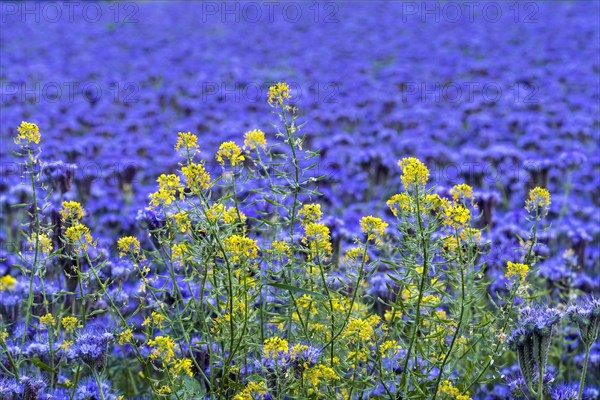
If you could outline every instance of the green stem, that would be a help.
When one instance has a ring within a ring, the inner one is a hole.
[[[591,345],[586,345],[586,350],[583,368],[582,373],[580,380],[578,395],[578,400],[582,399],[583,390],[589,361],[589,357],[591,348]]]
[[[428,261],[428,247],[425,238],[422,217],[421,219],[418,184],[416,187],[416,197],[417,215],[419,234],[421,238],[423,253],[423,270],[420,283],[416,308],[415,321],[408,350],[404,361],[402,373],[402,379],[401,384],[405,394],[408,386],[407,371],[408,365],[415,342],[420,321],[420,317],[421,305],[424,292],[425,284],[428,273],[429,266]]]

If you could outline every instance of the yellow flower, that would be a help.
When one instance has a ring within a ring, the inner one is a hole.
[[[256,241],[239,235],[233,235],[224,240],[224,247],[227,254],[231,257],[231,261],[235,263],[241,258],[244,259],[250,259],[258,257],[258,252],[259,248]]]
[[[271,252],[276,253],[281,255],[285,255],[289,257],[291,256],[291,248],[289,244],[287,242],[283,241],[273,241],[272,243],[272,247]]]
[[[0,291],[7,291],[11,290],[15,288],[17,284],[17,280],[13,277],[9,275],[6,275],[0,278]]]
[[[186,132],[179,132],[177,142],[175,148],[176,151],[180,150],[183,146],[188,151],[200,148],[197,143],[197,136],[190,132],[184,133]]]
[[[269,358],[274,359],[280,354],[288,354],[289,345],[287,341],[278,337],[272,337],[274,338],[265,339],[263,349],[265,358]]]
[[[384,316],[385,321],[389,323],[393,323],[400,320],[402,317],[402,313],[398,310],[395,311],[390,309],[385,311]]]
[[[70,349],[74,343],[72,340],[64,340],[59,347],[61,349],[65,351],[69,351]]]
[[[128,253],[130,252],[134,255],[139,255],[140,251],[140,243],[136,237],[130,236],[126,236],[118,239],[117,245],[119,252],[120,257],[124,257]]]
[[[309,250],[309,259],[314,259],[321,255],[325,257],[331,256],[332,252],[332,248],[329,228],[322,224],[313,223],[309,223],[304,226],[305,230],[305,237],[301,239],[304,244],[308,244]]]
[[[47,313],[47,314],[41,317],[40,318],[40,323],[45,326],[48,327],[54,327],[56,323],[52,314],[51,313]]]
[[[393,215],[397,217],[400,210],[402,213],[406,213],[410,212],[411,208],[411,201],[410,197],[405,193],[400,194],[396,194],[391,197],[386,203],[386,204],[390,209]]]
[[[198,164],[190,163],[188,166],[182,167],[181,171],[185,177],[187,185],[191,190],[195,190],[199,189],[204,190],[211,188],[211,180],[210,176],[202,164]]]
[[[261,130],[257,129],[244,133],[244,148],[248,149],[253,150],[260,147],[265,151],[267,144],[264,133]]]
[[[342,334],[343,337],[348,338],[352,341],[368,341],[372,336],[374,332],[372,326],[368,320],[358,319],[352,318],[345,329]]]
[[[83,218],[83,210],[81,204],[77,202],[73,201],[66,201],[62,203],[62,208],[60,212],[62,217],[62,221],[65,222],[69,220],[72,222],[78,221]]]
[[[148,345],[153,349],[150,355],[150,359],[154,360],[160,357],[167,361],[167,362],[171,360],[175,357],[175,343],[173,339],[167,336],[158,336],[154,339],[148,341]]]
[[[30,250],[35,250],[36,237],[38,241],[38,246],[42,254],[46,255],[52,253],[52,241],[48,236],[43,233],[37,235],[34,233],[28,238],[28,242]]]
[[[232,400],[254,400],[262,395],[266,394],[266,389],[264,384],[262,381],[261,383],[249,382],[245,388],[239,393],[234,396]]]
[[[365,254],[363,249],[359,247],[354,247],[352,248],[347,250],[345,254],[345,258],[349,261],[356,262],[364,255],[365,259],[364,260],[365,263],[369,261],[369,258],[367,254]]]
[[[272,105],[275,103],[282,105],[285,99],[289,99],[289,86],[285,83],[280,82],[275,85],[269,88],[268,99],[268,103]]]
[[[181,233],[185,233],[187,231],[191,228],[191,223],[186,212],[181,211],[177,213],[173,214],[174,221],[176,226]]]
[[[551,204],[549,190],[538,187],[536,187],[529,192],[529,198],[526,202],[526,206],[525,207],[528,212],[533,212],[539,209],[542,215],[547,213],[550,204]]]
[[[374,240],[382,236],[385,232],[385,230],[388,226],[388,224],[379,218],[371,216],[366,216],[360,219],[361,231],[367,235],[367,240]]]
[[[72,316],[68,316],[70,317],[63,317],[61,321],[61,323],[63,327],[66,331],[72,331],[78,328],[79,328],[79,322],[77,318]]]
[[[157,394],[162,395],[167,395],[171,393],[171,389],[167,386],[165,384],[157,389]]]
[[[171,368],[169,370],[170,373],[174,375],[180,375],[184,374],[189,376],[193,376],[192,369],[192,362],[189,358],[185,358],[183,359],[174,361]]]
[[[321,220],[323,214],[321,210],[321,204],[305,204],[299,211],[298,209],[297,217],[301,220],[301,224],[304,225],[317,222]]]
[[[446,394],[452,398],[458,400],[471,400],[470,396],[466,395],[462,395],[460,390],[458,388],[454,387],[450,381],[446,380],[440,385],[440,393],[442,394]]]
[[[247,217],[246,216],[243,212],[239,211],[239,217],[238,215],[238,211],[235,207],[231,207],[228,209],[223,214],[223,222],[227,224],[230,224],[237,221],[242,222],[242,223],[246,221]]]
[[[412,157],[404,158],[398,162],[398,164],[402,170],[402,174],[401,179],[404,186],[407,190],[414,185],[419,186],[425,186],[429,178],[429,171],[423,163],[417,159]]]
[[[519,263],[513,263],[509,261],[507,264],[507,271],[505,277],[510,280],[513,278],[520,277],[521,282],[525,281],[527,273],[528,273],[529,269],[528,265]]]
[[[332,368],[322,365],[318,365],[306,371],[306,377],[309,382],[315,387],[322,383],[328,383],[339,380],[339,377]]]
[[[451,194],[455,202],[458,202],[461,198],[464,199],[468,199],[473,200],[473,193],[472,189],[469,185],[465,184],[455,185],[450,191],[450,195]]]
[[[401,348],[396,341],[392,340],[389,340],[384,342],[380,345],[379,350],[381,357],[395,356],[397,353]],[[390,354],[390,350],[394,350],[391,352]]]
[[[118,338],[117,340],[118,344],[122,346],[131,342],[133,338],[133,333],[131,329],[127,328],[122,332],[118,334]]]
[[[231,166],[235,166],[242,163],[246,158],[241,154],[241,150],[234,142],[230,141],[222,143],[216,155],[217,160],[223,167],[225,164],[225,159],[230,161]]]
[[[26,140],[28,146],[32,143],[39,144],[41,136],[40,135],[38,126],[36,124],[23,121],[18,128],[18,135],[14,139],[15,144],[21,145],[21,140]]]
[[[152,207],[157,207],[163,204],[168,205],[175,200],[175,195],[178,189],[180,192],[180,197],[183,197],[183,190],[180,184],[180,178],[173,174],[165,175],[167,174],[161,174],[157,180],[160,189],[156,192],[149,195]]]
[[[209,222],[213,224],[217,222],[222,219],[225,211],[225,206],[221,204],[216,203],[206,210],[206,217],[208,221]]]
[[[6,340],[9,336],[8,332],[4,331],[1,331],[0,334],[0,343],[5,344],[6,342]]]
[[[173,244],[172,249],[172,254],[174,259],[177,260],[186,260],[188,257],[189,252],[189,248],[187,244],[186,243],[183,243],[179,244]]]
[[[454,228],[466,227],[470,221],[470,211],[466,208],[459,204],[449,205],[445,210],[444,213],[445,218],[444,223],[447,226]]]
[[[65,232],[65,237],[75,244],[80,244],[83,249],[87,249],[88,245],[92,243],[92,237],[89,230],[85,225],[78,223],[68,228]]]

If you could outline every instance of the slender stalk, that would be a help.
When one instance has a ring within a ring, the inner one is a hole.
[[[421,237],[421,241],[423,253],[423,270],[419,287],[419,292],[416,307],[415,321],[408,350],[404,361],[402,373],[402,385],[405,395],[408,386],[407,371],[408,365],[415,342],[420,321],[421,304],[423,297],[426,279],[428,275],[429,264],[428,263],[428,247],[425,238],[422,217],[421,219],[418,184],[416,187],[416,194],[415,192],[417,211],[417,216],[419,232],[419,236]]]
[[[580,380],[579,388],[578,393],[578,400],[582,399],[583,390],[589,361],[591,346],[586,344],[586,349],[585,356],[582,373]]]
[[[439,372],[437,377],[434,391],[433,395],[433,399],[435,399],[437,394],[443,373],[447,362],[454,347],[454,345],[459,334],[462,326],[465,308],[465,284],[464,271],[461,260],[461,249],[459,237],[457,232],[455,230],[455,235],[457,242],[457,246],[459,265],[461,281],[461,299],[460,314],[458,324],[447,352],[446,353],[441,366],[439,368]]]

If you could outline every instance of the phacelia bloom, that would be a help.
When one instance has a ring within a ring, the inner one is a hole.
[[[367,235],[367,240],[374,240],[384,235],[385,231],[388,226],[388,224],[379,218],[371,216],[366,216],[361,218],[360,222],[361,230],[363,233]]]
[[[72,331],[78,328],[79,326],[79,322],[77,318],[72,316],[66,316],[68,317],[63,317],[61,321],[61,324],[66,331]]]
[[[320,221],[323,215],[320,204],[306,204],[297,212],[297,216],[301,221],[301,225],[305,225],[309,223],[314,223]]]
[[[186,132],[179,132],[177,142],[175,148],[176,152],[183,148],[188,151],[191,151],[199,148],[197,141],[198,137],[190,132],[184,133]]]
[[[401,179],[404,186],[407,190],[413,186],[425,186],[429,178],[429,171],[427,167],[419,160],[410,156],[409,158],[404,158],[398,162],[398,164],[402,171]]]
[[[4,275],[6,276],[0,277],[0,291],[9,291],[14,289],[17,285],[17,280],[13,277],[9,275]]]
[[[566,313],[570,320],[578,325],[580,337],[586,346],[590,346],[597,340],[600,328],[600,299],[590,298],[579,305],[573,305],[569,306]]]
[[[470,210],[459,204],[454,204],[447,207],[444,211],[444,225],[457,229],[466,227],[470,221]]]
[[[558,310],[546,307],[540,308],[525,307],[520,310],[519,321],[516,328],[507,341],[509,348],[517,353],[517,358],[519,362],[519,366],[523,377],[529,387],[535,387],[534,383],[538,378],[538,371],[545,370],[547,362],[551,339],[554,326],[559,322],[561,315]]]
[[[172,203],[175,199],[175,195],[179,189],[181,198],[183,196],[183,192],[180,183],[179,177],[173,174],[168,175],[162,174],[157,180],[159,185],[159,189],[157,192],[150,194],[151,206],[157,207],[163,204],[168,205]]]
[[[49,328],[52,327],[56,326],[56,322],[52,314],[50,313],[48,313],[41,317],[40,318],[40,324],[41,324]]]
[[[242,163],[246,159],[242,154],[241,150],[234,142],[230,141],[222,143],[216,155],[217,160],[223,167],[225,164],[225,160],[229,160],[232,167]]]
[[[65,237],[75,244],[80,245],[83,249],[87,249],[88,245],[92,243],[92,237],[90,231],[88,227],[82,224],[78,223],[68,228],[65,232]]]
[[[256,241],[239,235],[233,235],[224,240],[224,247],[227,254],[232,262],[237,262],[241,259],[253,259],[258,257],[259,248]]]
[[[396,194],[391,197],[386,203],[389,208],[394,216],[398,217],[400,211],[404,214],[410,212],[411,208],[411,201],[410,197],[405,193],[400,194]]]
[[[309,249],[309,259],[313,260],[319,256],[329,257],[332,253],[332,246],[331,242],[330,231],[328,227],[322,224],[314,223],[305,224],[305,237],[302,238],[302,242],[308,245]]]
[[[120,257],[124,257],[126,254],[130,253],[136,256],[139,255],[141,249],[140,247],[140,243],[138,239],[132,236],[126,236],[118,239],[117,245],[119,252]]]
[[[374,332],[372,325],[370,324],[368,320],[352,318],[341,335],[346,338],[352,341],[366,341],[370,340]]]
[[[202,164],[197,164],[191,163],[181,169],[181,170],[186,180],[187,187],[193,191],[196,190],[205,190],[211,188],[211,180],[210,176]]]
[[[519,263],[513,263],[509,261],[507,264],[507,271],[505,277],[510,280],[514,278],[519,277],[521,282],[524,282],[529,269],[528,265]]]
[[[17,136],[14,139],[15,144],[20,145],[22,140],[26,140],[27,141],[26,145],[30,145],[32,143],[39,144],[41,136],[40,135],[38,126],[36,124],[23,121],[17,130],[18,132]]]
[[[82,219],[84,214],[83,209],[80,203],[73,201],[64,201],[62,204],[62,208],[60,212],[63,222],[68,222],[74,223]]]
[[[42,390],[46,387],[46,383],[42,379],[38,379],[25,376],[20,378],[20,383],[22,387],[22,400],[34,400],[42,397]]]
[[[441,394],[445,394],[452,398],[452,399],[461,400],[471,400],[471,397],[465,394],[463,395],[459,389],[453,386],[453,385],[450,381],[446,380],[441,384],[439,389]]]
[[[31,251],[35,251],[36,241],[37,241],[38,248],[42,254],[47,255],[52,252],[52,241],[47,235],[43,233],[37,234],[33,233],[28,239],[27,242]]]
[[[468,199],[473,200],[473,191],[471,187],[469,185],[465,184],[460,184],[455,186],[450,190],[450,194],[451,194],[455,202],[457,202],[461,199],[465,200]]]
[[[107,331],[95,328],[91,328],[80,333],[76,339],[72,352],[74,357],[78,360],[99,371],[103,369],[106,363],[107,352],[109,343],[113,340],[113,335]]]
[[[577,400],[578,396],[578,388],[573,386],[561,384],[555,387],[550,390],[550,395],[552,400]]]
[[[175,356],[175,343],[173,339],[167,336],[158,336],[154,339],[148,341],[148,345],[153,349],[150,355],[150,359],[154,360],[160,358],[168,362],[172,360]]]
[[[48,181],[55,191],[57,191],[63,194],[71,190],[72,184],[77,166],[74,164],[68,164],[61,161],[55,161],[57,162],[44,163],[42,171]]]
[[[253,150],[259,147],[265,151],[267,144],[264,133],[261,130],[257,129],[255,130],[249,131],[244,134],[244,148],[248,149]]]
[[[526,202],[526,206],[525,207],[528,212],[536,212],[537,209],[542,216],[548,211],[550,203],[550,195],[548,190],[542,188],[536,187],[529,192],[529,198]]]
[[[272,105],[275,104],[279,104],[279,105],[283,104],[284,100],[290,98],[289,93],[289,86],[285,83],[280,82],[275,85],[269,88],[268,99],[268,103]]]
[[[318,349],[309,345],[297,344],[292,347],[289,352],[290,358],[293,365],[295,369],[299,368],[304,370],[314,366],[317,362],[320,355],[321,355],[321,351]]]
[[[265,339],[263,349],[264,357],[268,359],[273,359],[288,353],[289,347],[287,340],[276,337],[272,337],[274,338]]]

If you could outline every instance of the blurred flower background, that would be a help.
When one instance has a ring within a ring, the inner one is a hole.
[[[62,161],[44,166],[47,178],[64,199],[82,200],[107,242],[125,234],[137,233],[136,212],[143,207],[159,173],[174,171],[178,161],[171,150],[176,131],[196,132],[209,170],[220,168],[213,156],[220,143],[257,127],[269,133],[271,115],[259,112],[266,100],[266,88],[278,81],[289,82],[292,104],[297,105],[310,125],[305,128],[309,147],[322,150],[315,176],[327,175],[320,186],[327,215],[335,216],[336,235],[349,236],[343,226],[366,212],[385,211],[385,201],[401,184],[393,166],[400,157],[415,156],[427,163],[439,192],[464,181],[478,190],[475,196],[491,238],[499,244],[489,262],[498,266],[514,243],[509,243],[524,214],[520,201],[533,186],[547,187],[553,195],[552,224],[539,251],[548,255],[539,272],[557,292],[571,285],[589,293],[600,291],[599,256],[600,159],[598,155],[600,47],[599,2],[486,2],[470,5],[459,2],[279,2],[174,2],[145,1],[78,4],[12,2],[2,3],[1,74],[2,178],[0,184],[2,215],[0,239],[4,253],[15,242],[19,221],[11,219],[11,206],[24,202],[28,195],[15,185],[23,178],[9,144],[22,120],[35,121],[45,134],[44,159]]]

